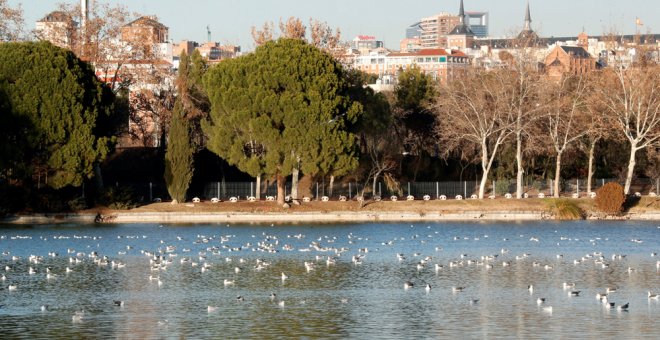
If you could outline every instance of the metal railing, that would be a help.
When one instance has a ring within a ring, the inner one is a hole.
[[[450,199],[460,195],[466,199],[479,193],[479,181],[466,181],[406,182],[401,183],[395,188],[389,188],[382,182],[377,182],[375,192],[372,192],[372,183],[367,184],[356,182],[337,182],[331,187],[328,182],[314,182],[303,191],[299,190],[298,198],[308,197],[313,200],[319,200],[326,195],[330,200],[337,200],[342,196],[349,200],[353,200],[363,195],[368,199],[374,196],[379,196],[384,199],[388,199],[392,196],[403,198],[410,196],[420,199],[427,195],[434,199],[444,196]],[[189,199],[197,197],[203,200],[209,200],[213,198],[224,200],[235,197],[241,200],[246,199],[251,196],[256,196],[257,190],[256,182],[221,182],[208,182],[200,189],[189,191],[188,195]],[[113,185],[131,188],[136,198],[143,202],[158,200],[170,200],[165,183],[117,183]],[[485,196],[504,197],[507,193],[515,196],[516,188],[516,180],[499,179],[488,182],[485,191]],[[554,180],[539,181],[526,179],[523,183],[523,192],[530,197],[535,197],[540,193],[551,197],[554,193]],[[568,197],[575,196],[584,197],[588,196],[586,179],[563,180],[560,184],[561,196]],[[643,195],[660,192],[660,179],[635,179],[631,187],[631,193],[638,192]],[[277,182],[262,182],[260,193],[260,199],[264,200],[268,196],[277,197]],[[617,182],[623,185],[623,180],[610,178],[608,179],[593,179],[591,191],[596,191],[605,184],[611,182]],[[287,182],[285,186],[285,195],[291,195],[291,183]]]

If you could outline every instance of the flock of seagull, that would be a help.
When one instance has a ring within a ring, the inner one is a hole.
[[[194,240],[187,240],[182,236],[177,236],[175,243],[161,240],[155,250],[140,249],[139,254],[149,260],[149,273],[145,273],[145,279],[159,288],[165,283],[160,274],[167,271],[170,266],[178,263],[203,273],[214,269],[214,255],[234,268],[234,279],[225,278],[222,282],[225,287],[232,287],[243,270],[268,271],[271,264],[269,259],[231,256],[248,252],[274,254],[284,252],[315,253],[306,260],[300,260],[307,274],[324,265],[329,268],[350,256],[350,262],[357,267],[368,259],[369,251],[381,251],[404,241],[407,237],[399,237],[381,242],[381,247],[370,249],[366,247],[359,248],[356,244],[370,239],[351,233],[347,235],[348,246],[334,246],[339,237],[326,235],[313,239],[305,245],[296,247],[292,243],[303,243],[307,236],[302,234],[288,235],[284,238],[264,231],[260,236],[252,235],[256,242],[238,242],[235,235],[197,235]],[[47,263],[46,256],[28,255],[26,264],[21,256],[14,255],[9,251],[3,251],[1,260],[6,263],[0,279],[9,294],[22,288],[12,279],[22,275],[37,276],[42,275],[46,281],[57,281],[59,276],[76,275],[76,266],[85,263],[113,270],[123,270],[127,263],[95,251],[79,251],[69,247],[67,251],[68,264],[61,273],[55,273]],[[490,270],[497,266],[508,267],[519,261],[531,258],[531,254],[525,253],[515,256],[509,255],[509,249],[502,248],[498,253],[479,256],[461,255],[444,263],[436,257],[417,252],[409,254],[396,253],[396,259],[405,266],[414,264],[416,273],[432,268],[439,276],[443,271],[475,266]],[[576,266],[591,263],[598,268],[609,268],[612,263],[626,258],[626,254],[614,254],[607,256],[601,252],[593,252],[563,264]],[[617,287],[609,287],[595,295],[604,308],[624,312],[629,310],[630,303],[617,304],[611,300],[616,296]],[[584,295],[575,282],[564,282],[562,288],[570,298]],[[536,303],[543,312],[552,313],[553,308],[546,297],[536,296]],[[51,236],[55,239],[77,238],[100,242],[102,237],[89,236]],[[78,310],[71,317],[72,322],[79,323],[86,319],[85,310]],[[31,239],[31,236],[0,236],[0,248],[8,240]],[[424,244],[435,235],[412,235],[407,238]],[[532,261],[532,266],[552,271],[555,264]],[[273,291],[268,298],[282,308],[286,302]],[[412,278],[403,282],[403,290],[412,290],[417,286]],[[453,294],[461,294],[469,289],[464,286],[455,286],[450,288]],[[121,309],[125,306],[125,301],[113,300],[107,303]],[[147,236],[117,236],[119,240],[143,239]],[[278,276],[282,284],[290,279],[290,275],[282,271]],[[659,295],[648,290],[647,295],[649,301],[658,301]],[[219,306],[207,305],[207,313],[215,313],[221,310]],[[128,245],[116,255],[123,256],[133,249],[134,245]],[[42,305],[40,309],[43,313],[51,312],[51,306]],[[429,283],[423,282],[424,290],[428,293],[433,289]],[[61,257],[57,252],[49,251],[47,258]],[[527,287],[530,295],[534,294],[535,285],[531,284]],[[246,300],[245,296],[237,295],[235,299],[238,303]],[[474,305],[479,303],[479,299],[471,298],[468,303]],[[637,269],[628,266],[627,273],[632,275]],[[529,242],[539,242],[538,237],[530,237]],[[454,242],[470,238],[453,237]],[[437,245],[434,252],[442,252],[443,248]],[[656,271],[660,271],[660,261],[656,261]],[[564,255],[558,253],[557,260],[563,260]],[[635,243],[643,243],[641,239],[631,239]],[[41,240],[46,241],[49,237],[41,236]],[[347,303],[348,299],[342,298],[341,303]],[[570,240],[561,236],[560,241]],[[600,239],[594,239],[589,241],[595,243]],[[654,251],[650,257],[658,256]],[[192,248],[201,249],[195,253]],[[408,261],[410,255],[415,261]]]

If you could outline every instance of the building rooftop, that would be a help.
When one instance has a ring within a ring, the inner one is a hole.
[[[151,26],[157,28],[164,29],[168,29],[168,27],[157,21],[155,17],[149,16],[143,16],[131,22],[124,26],[125,27],[138,27]]]
[[[67,13],[62,11],[53,11],[41,19],[36,22],[66,22],[70,20],[71,20],[71,16]]]

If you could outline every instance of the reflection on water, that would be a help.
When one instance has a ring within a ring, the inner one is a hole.
[[[520,338],[591,337],[659,338],[660,301],[647,298],[647,292],[660,293],[658,258],[651,255],[660,248],[660,229],[653,223],[613,222],[523,223],[472,223],[257,226],[195,225],[43,226],[26,227],[0,226],[0,270],[5,277],[0,286],[0,333],[3,337],[44,338],[97,337],[134,338],[204,338],[323,337],[439,338],[458,335],[471,338],[516,337]],[[607,295],[616,307],[607,309],[595,294],[617,289]],[[628,312],[615,308],[626,303],[630,305]],[[575,283],[575,288],[563,289],[564,282]],[[404,289],[405,281],[411,281],[415,287]],[[466,287],[462,292],[453,292],[451,287]],[[579,290],[579,297],[569,294]]]

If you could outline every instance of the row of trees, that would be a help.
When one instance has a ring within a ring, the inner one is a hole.
[[[579,148],[581,142],[588,150],[589,163],[587,191],[591,190],[595,145],[602,140],[623,140],[629,144],[629,160],[626,175],[625,193],[629,193],[635,169],[637,152],[652,147],[657,147],[660,136],[660,102],[658,95],[660,80],[657,66],[648,66],[644,68],[633,67],[628,69],[614,68],[587,75],[567,75],[560,80],[547,78],[535,70],[514,67],[492,71],[474,70],[457,79],[448,86],[441,88],[435,108],[440,122],[438,127],[439,139],[447,143],[448,149],[463,149],[465,143],[470,144],[474,150],[473,156],[481,162],[482,177],[479,194],[483,199],[486,183],[493,165],[498,160],[498,151],[509,140],[516,144],[517,196],[521,197],[524,154],[546,154],[555,159],[555,184],[554,193],[558,197],[562,168],[562,157],[568,150]]]
[[[373,194],[381,177],[393,188],[399,180],[427,176],[434,169],[442,169],[445,179],[476,165],[475,175],[481,175],[480,197],[484,196],[487,182],[515,164],[512,172],[517,178],[517,197],[523,196],[523,173],[544,177],[553,176],[558,187],[565,155],[588,155],[588,178],[594,173],[598,147],[628,144],[630,154],[626,176],[628,193],[640,150],[647,159],[655,159],[659,136],[657,65],[647,64],[627,69],[608,69],[586,76],[567,76],[560,80],[548,79],[528,57],[510,58],[508,68],[488,71],[471,68],[444,87],[415,67],[398,72],[398,85],[393,93],[375,93],[365,85],[370,76],[343,68],[334,56],[340,42],[339,32],[318,21],[310,21],[309,29],[297,18],[280,23],[279,40],[271,23],[252,31],[258,46],[254,53],[209,68],[199,54],[181,55],[179,71],[170,91],[137,94],[133,97],[141,111],[157,112],[168,150],[164,155],[166,181],[172,198],[184,202],[194,171],[194,154],[206,148],[253,177],[278,180],[278,200],[284,200],[284,178],[293,176],[292,196],[296,198],[299,175],[345,177],[370,183]],[[97,166],[111,151],[126,103],[115,77],[103,77],[114,81],[103,87],[89,65],[75,57],[79,54],[94,64],[97,71],[104,68],[103,33],[116,27],[99,21],[96,29],[78,30],[76,34],[93,34],[81,43],[71,45],[75,54],[45,43],[2,44],[0,74],[0,133],[0,180],[16,183],[44,183],[57,188],[80,185],[85,179],[101,176]],[[4,21],[0,31],[3,40],[12,40],[18,31],[10,23],[16,21]],[[122,61],[135,57],[129,55],[107,64],[116,71]],[[600,156],[611,163],[621,159],[620,154]],[[20,11],[5,13],[20,17]],[[76,9],[67,9],[74,18]],[[541,159],[541,166],[530,166]]]

